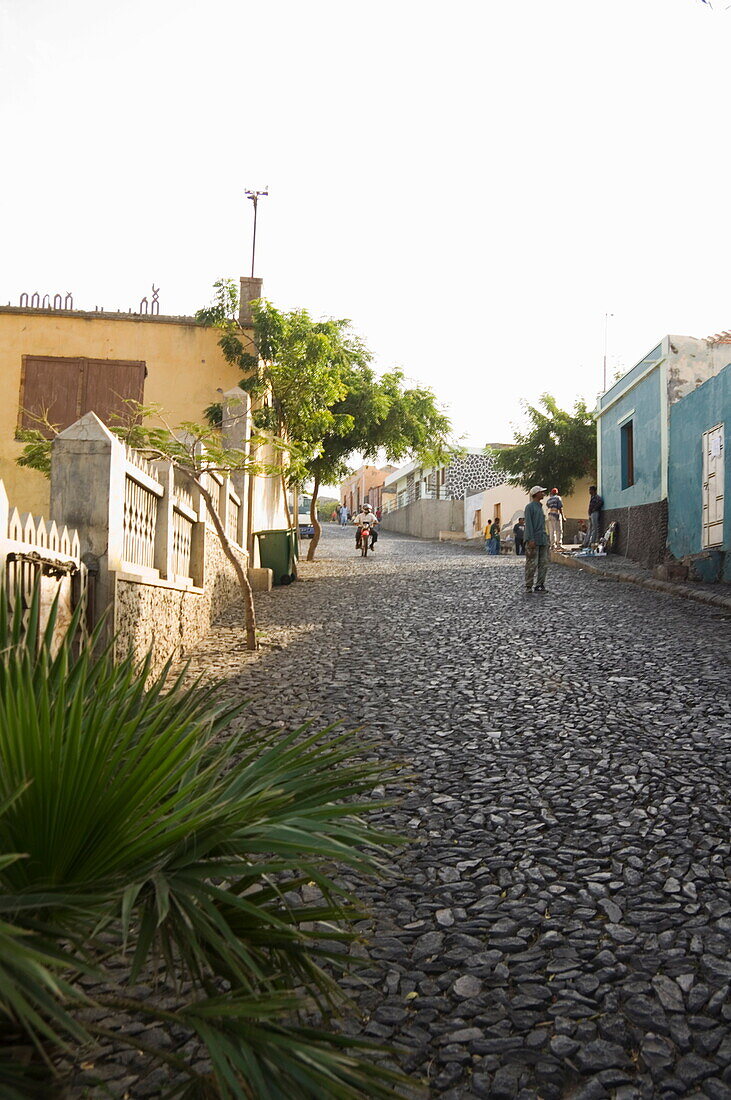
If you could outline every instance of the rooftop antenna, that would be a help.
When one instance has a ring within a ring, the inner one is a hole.
[[[248,190],[245,191],[247,198],[253,202],[254,210],[253,245],[252,246],[252,256],[251,277],[254,278],[254,268],[256,239],[257,217],[257,211],[258,201],[260,197],[268,196],[268,186],[264,191]]]

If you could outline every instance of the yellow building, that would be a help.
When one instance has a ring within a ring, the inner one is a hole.
[[[497,518],[505,535],[512,534],[512,528],[519,516],[524,516],[529,499],[525,490],[505,482],[497,486],[467,497],[465,501],[465,533],[467,538],[482,538],[485,525]],[[579,520],[587,520],[590,479],[585,478],[576,482],[570,494],[562,494],[566,542],[571,541],[575,536]]]
[[[239,385],[240,370],[226,361],[218,345],[219,332],[198,324],[193,318],[6,306],[0,308],[0,474],[11,500],[22,511],[48,515],[49,483],[40,473],[18,467],[16,461],[23,447],[15,438],[19,426],[35,426],[31,415],[47,411],[50,422],[62,430],[90,410],[106,422],[111,413],[122,411],[125,397],[159,406],[172,427],[184,421],[203,421],[205,407],[221,399],[221,394]],[[260,296],[261,280],[242,280],[242,301]],[[250,319],[245,305],[241,321]]]

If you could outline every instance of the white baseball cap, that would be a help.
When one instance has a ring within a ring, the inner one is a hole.
[[[546,487],[542,487],[538,485],[534,485],[530,490],[529,494],[531,498],[539,493],[545,493],[549,491]]]

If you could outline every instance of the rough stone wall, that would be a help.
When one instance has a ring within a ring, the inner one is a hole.
[[[203,591],[159,586],[117,576],[115,602],[116,655],[119,659],[131,650],[137,660],[142,660],[148,651],[152,650],[152,672],[159,672],[168,659],[185,657],[207,633],[211,625],[224,610],[241,598],[234,570],[226,558],[215,533],[209,530],[206,534],[205,553],[205,585]],[[242,551],[238,551],[243,567],[247,568],[247,555]]]
[[[667,500],[625,508],[606,509],[602,512],[600,526],[602,534],[613,520],[619,523],[618,553],[651,568],[663,561],[666,556],[666,548],[668,528],[668,513]]]

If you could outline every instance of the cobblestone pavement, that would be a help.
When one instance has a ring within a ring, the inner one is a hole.
[[[304,568],[302,582],[257,598],[264,646],[255,658],[245,656],[237,615],[221,625],[196,655],[196,665],[228,676],[230,690],[251,697],[250,724],[343,721],[377,742],[383,758],[405,761],[390,790],[403,800],[381,816],[412,840],[397,853],[391,879],[357,885],[373,915],[367,926],[365,983],[352,987],[365,1018],[347,1026],[403,1047],[402,1065],[428,1080],[433,1096],[457,1098],[731,1097],[731,866],[729,774],[731,768],[730,617],[711,608],[557,567],[550,568],[546,595],[523,593],[522,560],[479,556],[456,547],[383,535],[372,559],[355,556],[352,530],[327,529],[320,563]]]

